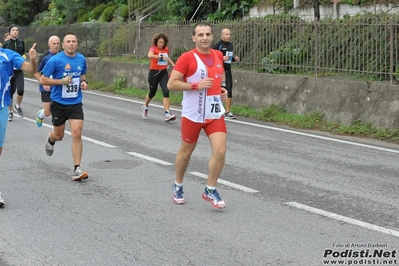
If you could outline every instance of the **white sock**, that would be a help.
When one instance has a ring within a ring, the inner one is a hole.
[[[216,189],[216,187],[211,186],[207,185],[207,188],[212,191]]]
[[[38,116],[40,119],[44,119],[45,118],[44,113],[44,109],[42,109],[42,111],[41,109],[38,115]]]
[[[183,185],[183,183],[177,183],[175,180],[175,185],[179,187],[182,187]]]

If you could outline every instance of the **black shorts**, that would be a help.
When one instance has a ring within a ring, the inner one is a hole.
[[[47,91],[43,92],[41,92],[41,100],[43,103],[47,103],[51,102],[51,100],[50,96],[51,92]]]
[[[232,92],[233,82],[231,70],[225,70],[226,82],[226,89],[228,93],[228,98],[232,98]]]
[[[52,101],[51,102],[50,106],[52,117],[52,122],[54,126],[60,126],[65,124],[67,120],[71,119],[84,120],[83,105],[82,103],[71,105],[63,105],[59,103]]]
[[[23,96],[24,94],[24,74],[22,70],[14,70],[13,75],[10,81],[11,86],[10,89],[10,95],[12,99],[16,91],[19,96]]]

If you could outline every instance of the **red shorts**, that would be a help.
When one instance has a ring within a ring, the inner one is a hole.
[[[203,128],[208,137],[213,133],[218,132],[222,132],[227,133],[227,130],[225,121],[223,116],[219,119],[215,119],[208,123],[197,123],[190,120],[185,117],[181,117],[181,130],[182,140],[187,143],[196,143],[199,137],[200,132]]]

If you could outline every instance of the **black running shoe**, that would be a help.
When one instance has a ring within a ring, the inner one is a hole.
[[[10,122],[13,121],[13,112],[11,111],[9,111],[8,118],[9,123]]]
[[[17,107],[17,105],[14,106],[14,107],[20,117],[23,118],[24,116],[23,112],[21,108],[22,107]]]
[[[236,119],[236,117],[232,114],[234,113],[228,112],[225,114],[225,118],[232,119]]]
[[[4,204],[5,206],[4,199],[2,198],[1,191],[0,193],[0,206],[1,208]]]

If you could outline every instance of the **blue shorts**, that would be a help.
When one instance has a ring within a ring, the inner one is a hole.
[[[0,109],[0,147],[3,147],[4,142],[5,138],[7,125],[8,121],[8,107],[5,107]]]

